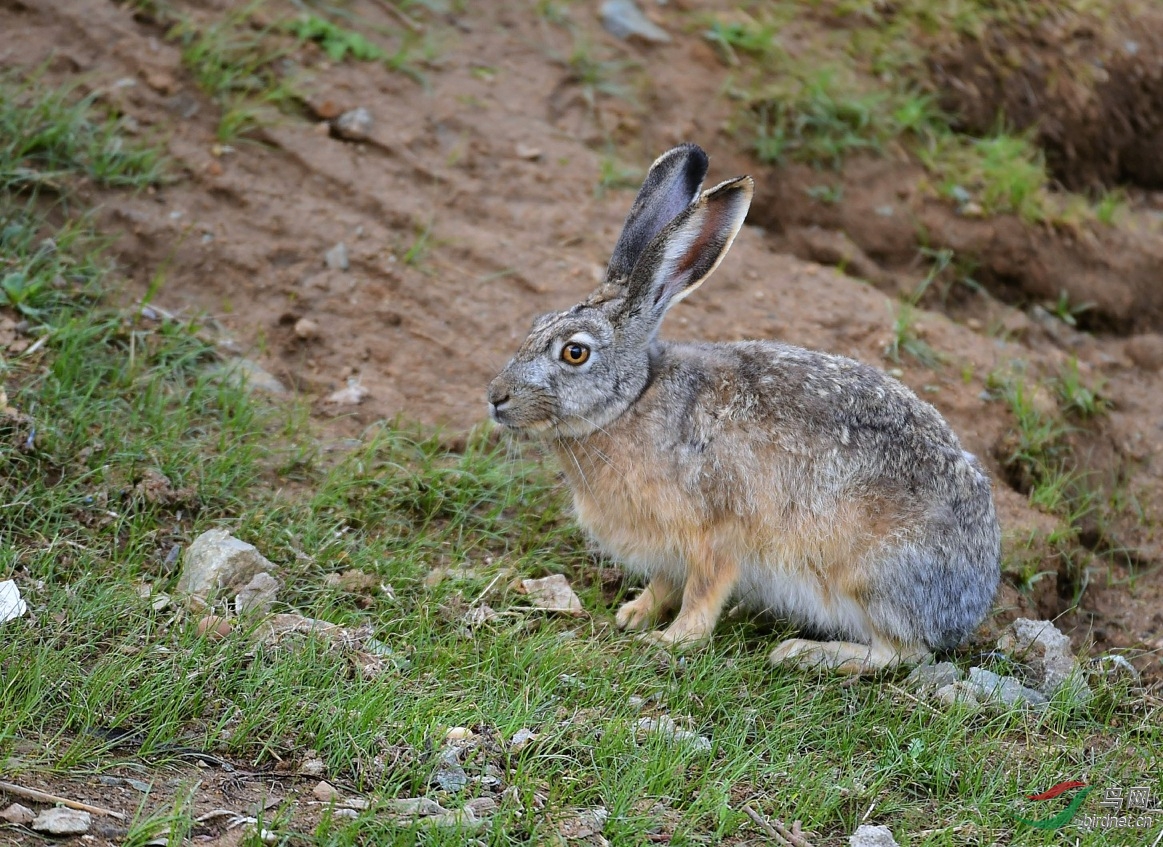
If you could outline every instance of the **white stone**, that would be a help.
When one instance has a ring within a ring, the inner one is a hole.
[[[27,613],[27,605],[21,596],[15,581],[11,580],[0,581],[0,624],[20,617]]]
[[[635,724],[635,728],[638,734],[649,736],[656,735],[672,743],[689,747],[698,752],[711,752],[713,743],[708,739],[691,731],[679,728],[673,719],[664,715],[656,718],[647,717],[639,719]]]

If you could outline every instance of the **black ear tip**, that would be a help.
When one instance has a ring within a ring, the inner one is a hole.
[[[696,194],[709,168],[709,158],[706,152],[696,144],[690,143],[685,143],[673,149],[672,154],[681,157],[683,165],[684,186],[690,195]]]

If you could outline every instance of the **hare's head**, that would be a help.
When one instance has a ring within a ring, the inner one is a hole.
[[[660,324],[668,308],[696,289],[719,264],[744,221],[754,185],[749,177],[737,177],[699,194],[709,161],[701,148],[688,143],[664,153],[651,167],[631,209],[608,266],[604,284],[584,301],[568,310],[539,316],[515,356],[488,386],[489,413],[495,422],[516,431],[579,437],[609,424],[634,403],[649,380],[651,354]]]

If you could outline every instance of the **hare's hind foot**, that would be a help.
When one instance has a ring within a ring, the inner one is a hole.
[[[885,645],[870,645],[840,641],[822,642],[796,638],[782,641],[769,656],[772,665],[793,664],[802,668],[820,668],[840,673],[859,675],[875,672],[901,664],[917,664],[930,654],[920,646],[900,649]]]

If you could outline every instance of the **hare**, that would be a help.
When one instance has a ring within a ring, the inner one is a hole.
[[[749,176],[737,177],[701,193],[709,159],[699,147],[688,143],[663,153],[651,166],[613,251],[603,284],[579,305],[537,318],[517,353],[488,387],[489,415],[502,428],[543,439],[558,457],[572,490],[577,520],[603,551],[648,584],[615,614],[619,628],[642,631],[677,608],[669,627],[645,636],[665,645],[686,645],[709,638],[727,602],[787,617],[812,633],[842,640],[786,639],[771,653],[771,660],[858,674],[921,659],[960,643],[987,615],[999,580],[1000,532],[987,475],[936,410],[882,371],[847,358],[771,341],[675,344],[656,337],[667,310],[699,287],[721,262],[745,219],[754,186]]]

